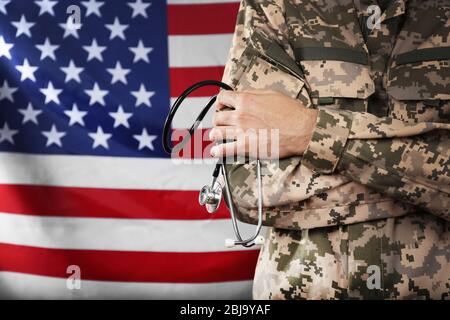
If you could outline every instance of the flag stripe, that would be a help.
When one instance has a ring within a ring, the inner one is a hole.
[[[170,93],[171,97],[176,97],[180,96],[182,92],[193,84],[205,80],[220,80],[223,74],[224,68],[223,66],[217,66],[215,67],[200,67],[178,68],[170,68]],[[211,86],[209,87],[203,88],[191,94],[191,97],[209,97],[219,93],[219,88]]]
[[[246,281],[192,284],[180,283],[135,283],[100,281],[81,280],[81,286],[80,290],[69,290],[67,287],[67,280],[59,278],[33,275],[11,272],[0,272],[0,288],[8,288],[8,290],[0,290],[0,299],[118,299],[227,299],[251,299],[251,293],[252,281]]]
[[[169,39],[169,67],[192,67],[215,66],[223,66],[226,62],[228,49],[230,48],[232,40],[232,34],[219,34],[215,35],[200,35],[170,36]]]
[[[239,5],[238,3],[207,3],[203,4],[190,4],[168,5],[168,31],[169,35],[216,34],[233,33],[235,26]]]
[[[4,213],[0,213],[0,243],[8,243],[20,245],[60,249],[136,251],[165,252],[211,252],[230,251],[224,246],[225,238],[235,238],[230,221],[221,219],[217,220],[148,220],[96,218],[81,218],[39,217]],[[246,224],[240,224],[243,236],[251,236],[254,232],[256,227]],[[237,247],[232,250],[243,250]]]
[[[139,282],[202,283],[248,280],[253,278],[257,254],[257,250],[239,251],[186,253],[162,252],[134,252],[87,250],[70,250],[41,248],[8,244],[0,244],[0,271],[20,272],[38,275],[64,278],[68,277],[66,272],[68,265],[76,265],[80,267],[83,279],[90,280]]]
[[[208,214],[198,203],[198,191],[131,190],[119,189],[86,188],[19,185],[0,185],[0,212],[14,213],[18,214],[48,216],[75,217],[145,219],[189,220],[202,219],[219,219],[228,218],[229,214],[224,203],[214,215]]]
[[[43,155],[30,155],[11,153],[0,153],[0,184],[17,184],[67,187],[132,189],[137,190],[143,189],[158,190],[199,190],[211,180],[211,174],[216,160],[212,159],[181,160],[171,159],[161,159],[153,158],[149,159],[137,158],[107,157]]]

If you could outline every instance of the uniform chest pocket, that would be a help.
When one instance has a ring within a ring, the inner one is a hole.
[[[388,76],[388,87],[387,91],[391,98],[393,98],[390,104],[390,116],[406,121],[417,122],[429,121],[438,122],[450,122],[450,47],[440,47],[415,50],[400,54],[396,56],[390,69]]]
[[[353,111],[366,111],[367,105],[367,98],[374,93],[375,89],[374,82],[370,75],[370,67],[368,64],[368,59],[365,52],[347,49],[331,48],[297,48],[295,51],[297,61],[301,66],[305,75],[306,83],[312,100],[315,105],[327,105],[330,107],[346,109]]]

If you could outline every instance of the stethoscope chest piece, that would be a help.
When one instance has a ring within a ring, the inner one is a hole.
[[[215,185],[209,186],[204,186],[201,190],[199,194],[199,201],[200,205],[205,206],[206,209],[208,213],[215,213],[218,209],[220,205],[222,197],[222,188],[220,184],[218,183],[213,184]]]

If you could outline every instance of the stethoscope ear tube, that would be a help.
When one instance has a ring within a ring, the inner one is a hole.
[[[258,187],[258,223],[254,235],[247,239],[241,237],[236,217],[236,209],[232,198],[225,161],[221,161],[216,164],[213,174],[213,178],[212,185],[203,187],[199,196],[199,203],[207,208],[208,212],[212,213],[216,211],[219,205],[222,194],[223,188],[218,186],[217,179],[221,171],[224,178],[225,186],[225,196],[229,204],[233,228],[236,236],[238,240],[228,239],[224,242],[227,247],[233,247],[237,245],[241,245],[245,247],[250,247],[256,244],[258,245],[263,244],[265,238],[259,235],[262,227],[263,217],[263,200],[262,185],[261,164],[259,159],[256,160]],[[216,100],[218,96],[213,96],[201,111],[183,139],[176,146],[172,146],[171,137],[172,123],[175,115],[178,109],[183,102],[190,94],[199,89],[208,86],[214,86],[219,87],[225,90],[233,90],[230,86],[222,82],[213,80],[207,80],[196,83],[185,90],[176,100],[169,112],[164,124],[162,140],[163,148],[168,154],[178,153],[186,144],[191,138]]]

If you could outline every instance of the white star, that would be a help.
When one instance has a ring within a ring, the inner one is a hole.
[[[113,24],[106,24],[105,27],[110,30],[110,40],[115,38],[116,36],[124,40],[125,40],[125,38],[124,31],[130,26],[126,25],[121,25],[119,19],[116,17]]]
[[[74,104],[72,108],[72,110],[67,110],[63,112],[70,118],[69,125],[70,126],[74,125],[74,124],[78,123],[83,126],[85,125],[83,118],[84,117],[86,116],[87,112],[85,111],[81,111],[78,109],[76,104]]]
[[[130,74],[130,69],[123,69],[120,62],[117,62],[115,68],[108,68],[107,70],[112,76],[112,84],[113,84],[118,81],[122,82],[125,84],[127,84],[126,76],[129,72]]]
[[[143,128],[141,135],[133,135],[134,138],[139,141],[139,145],[138,149],[140,150],[146,148],[146,147],[150,149],[150,150],[154,150],[154,147],[152,143],[157,137],[158,136],[153,135],[149,135],[146,129],[147,128]]]
[[[33,109],[32,105],[30,102],[27,107],[27,109],[20,109],[18,110],[23,116],[22,124],[24,124],[28,122],[28,121],[38,124],[37,116],[42,113],[42,111],[37,109]]]
[[[66,67],[61,67],[61,69],[66,75],[65,82],[69,82],[71,80],[81,83],[80,75],[79,74],[85,69],[83,68],[79,68],[74,64],[73,60],[70,60],[69,65]]]
[[[6,81],[5,79],[1,88],[0,86],[0,101],[4,99],[6,99],[12,102],[14,102],[13,93],[17,91],[17,88],[15,87],[9,87],[7,79]]]
[[[26,15],[22,15],[20,21],[16,21],[12,22],[12,25],[17,29],[16,33],[16,37],[18,37],[23,34],[27,35],[29,37],[33,36],[31,34],[30,28],[34,26],[35,23],[27,22],[25,16]]]
[[[56,126],[54,125],[52,125],[51,130],[42,132],[42,133],[47,139],[46,147],[48,147],[54,144],[60,147],[62,147],[62,145],[61,138],[65,136],[66,134],[67,133],[60,131],[62,132],[57,131]]]
[[[6,43],[3,37],[4,36],[0,36],[0,59],[3,55],[4,56],[9,59],[11,59],[11,55],[9,51],[14,45],[11,43]]]
[[[139,91],[133,91],[131,92],[134,97],[135,95],[136,101],[136,107],[138,107],[142,104],[146,105],[150,107],[152,106],[151,103],[150,98],[156,93],[152,91],[146,91],[145,85],[141,84]]]
[[[2,141],[7,141],[11,143],[12,144],[14,144],[13,136],[17,134],[18,132],[18,130],[14,130],[10,129],[7,123],[5,122],[4,126],[0,130],[0,143],[4,142]]]
[[[0,0],[0,12],[1,12],[6,15],[7,15],[6,6],[7,5],[12,1],[9,0]]]
[[[86,94],[90,96],[90,101],[89,105],[92,105],[96,103],[97,102],[102,105],[105,106],[104,95],[105,97],[108,93],[108,91],[106,90],[101,90],[98,85],[99,84],[95,83],[93,89],[89,90],[85,90]]]
[[[36,46],[41,52],[40,60],[42,60],[48,57],[53,60],[56,60],[56,57],[54,51],[58,49],[59,47],[59,45],[52,45],[49,40],[47,37],[43,45],[36,45]]]
[[[89,136],[94,140],[92,148],[94,149],[100,146],[105,147],[103,148],[108,149],[109,148],[108,141],[111,138],[112,134],[106,133],[105,134],[100,126],[98,126],[97,131],[96,133],[89,133]]]
[[[78,31],[81,27],[81,24],[79,24],[73,23],[71,19],[68,19],[66,23],[59,23],[59,26],[64,29],[64,32],[63,39],[69,36],[72,36],[76,38],[77,39],[79,39]]]
[[[24,59],[24,61],[22,65],[17,65],[16,68],[21,74],[21,81],[23,81],[27,79],[29,79],[35,82],[36,80],[34,73],[38,68],[39,67],[29,65],[28,60],[26,59]]]
[[[109,114],[113,119],[114,117],[114,128],[118,127],[121,125],[122,125],[127,128],[129,128],[129,125],[128,120],[132,115],[132,113],[125,113],[123,110],[122,106],[119,106],[117,110],[117,112],[110,112]]]
[[[145,47],[142,40],[139,40],[139,42],[137,46],[135,47],[130,47],[129,50],[133,52],[135,56],[134,57],[133,63],[134,63],[140,60],[144,60],[145,62],[149,63],[150,61],[148,57],[148,54],[153,51],[153,48],[151,47]]]
[[[40,8],[39,16],[47,12],[48,13],[53,16],[55,15],[53,7],[57,4],[57,1],[45,0],[39,0],[41,1],[36,1],[36,4],[41,7]]]
[[[142,0],[136,0],[136,2],[132,3],[126,3],[133,9],[132,18],[133,18],[136,16],[141,15],[147,18],[147,14],[146,10],[150,5],[151,7],[151,3],[143,3]]]
[[[45,95],[45,104],[46,104],[52,101],[56,103],[56,104],[60,104],[60,101],[58,95],[64,90],[54,88],[52,82],[49,82],[48,86],[49,87],[40,89],[41,93]]]
[[[98,2],[94,0],[91,0],[87,1],[82,1],[81,3],[85,6],[87,10],[85,15],[87,18],[90,14],[94,14],[98,16],[99,17],[101,17],[100,8],[101,7],[104,5],[104,2]]]
[[[103,62],[102,52],[105,50],[106,50],[106,46],[98,46],[96,39],[93,39],[91,45],[89,46],[83,46],[83,47],[87,52],[88,50],[88,56],[87,61],[89,61],[95,58],[96,58],[101,62]]]

